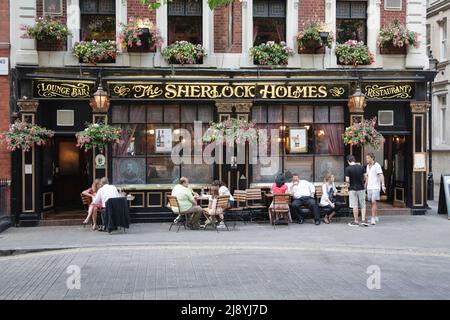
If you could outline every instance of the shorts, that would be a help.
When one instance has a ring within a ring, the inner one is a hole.
[[[366,198],[365,194],[365,190],[353,191],[355,190],[350,190],[349,193],[349,207],[352,208],[357,208],[364,209],[366,204],[365,203],[365,198]]]
[[[367,190],[367,197],[368,201],[379,201],[380,199],[380,190],[376,190],[377,189],[373,190]]]

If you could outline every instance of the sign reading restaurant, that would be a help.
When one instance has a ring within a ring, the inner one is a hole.
[[[412,99],[414,96],[414,88],[413,84],[383,84],[377,83],[379,84],[368,84],[363,86],[364,90],[364,94],[370,99]]]
[[[181,82],[173,83],[169,82],[165,83],[157,82],[109,82],[108,85],[110,95],[112,99],[205,99],[264,99],[268,100],[273,99],[343,99],[348,97],[348,84],[265,84],[237,83],[230,84],[218,83],[187,83]]]

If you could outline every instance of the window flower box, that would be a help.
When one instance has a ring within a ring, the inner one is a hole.
[[[285,42],[277,43],[273,41],[268,41],[267,43],[263,43],[257,46],[250,48],[250,55],[253,59],[255,65],[268,66],[272,66],[287,65],[289,56],[292,56],[294,53],[292,49],[286,46]]]
[[[337,44],[336,47],[335,52],[337,59],[337,63],[341,65],[351,65],[355,66],[362,65],[369,65],[374,63],[374,55],[370,52],[368,48],[363,42],[359,42],[356,40],[349,40],[342,44]]]
[[[78,58],[80,63],[89,63],[93,64],[102,63],[114,63],[118,52],[117,45],[115,41],[110,41],[98,42],[94,40],[89,42],[83,42],[85,41],[75,43],[73,50],[73,54]]]
[[[206,50],[199,44],[195,45],[187,41],[178,41],[174,43],[163,49],[162,54],[165,60],[170,64],[182,64],[180,65],[189,64],[203,64],[203,59],[206,55]]]

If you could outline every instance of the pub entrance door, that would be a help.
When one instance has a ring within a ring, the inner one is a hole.
[[[87,153],[79,149],[76,145],[76,138],[72,137],[55,135],[51,143],[51,148],[46,148],[43,161],[44,169],[44,192],[53,194],[53,207],[55,213],[83,210],[83,205],[81,201],[80,193],[84,190],[88,188],[89,183],[88,166],[88,158]]]
[[[224,182],[232,194],[236,190],[244,190],[248,188],[248,170],[249,166],[248,161],[248,145],[239,147],[237,146],[231,147],[223,146],[223,153],[221,158],[222,162],[216,165],[216,169],[217,173],[216,176],[220,180]],[[243,154],[239,153],[243,152]]]

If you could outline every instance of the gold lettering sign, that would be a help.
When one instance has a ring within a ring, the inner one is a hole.
[[[90,98],[94,84],[94,82],[85,82],[69,81],[65,82],[48,80],[38,80],[33,83],[34,91],[34,97],[37,98]]]
[[[411,99],[413,96],[413,89],[412,85],[408,84],[400,84],[402,85],[394,84],[383,85],[377,84],[373,84],[369,85],[364,85],[364,91],[365,95],[369,98],[378,99]]]
[[[346,84],[342,85],[314,84],[294,84],[290,85],[282,84],[259,84],[261,85],[243,83],[235,84],[207,83],[143,83],[123,82],[117,83],[111,82],[109,88],[113,99],[221,99],[264,99],[268,100],[277,99],[326,99],[347,98],[348,94],[348,87]]]

